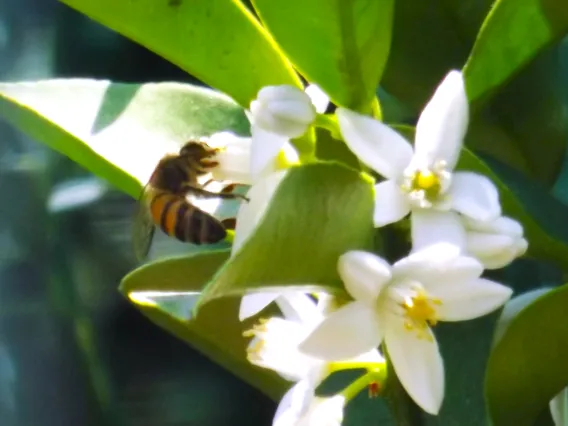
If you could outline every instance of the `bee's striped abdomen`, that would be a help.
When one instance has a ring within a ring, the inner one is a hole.
[[[177,211],[184,201],[182,197],[173,194],[162,192],[155,195],[151,200],[150,207],[151,214],[154,221],[162,230],[162,231],[171,236],[175,236],[175,231],[177,220]]]
[[[222,223],[215,218],[198,208],[187,202],[186,207],[179,210],[184,210],[184,217],[178,224],[176,235],[179,239],[197,244],[212,244],[224,239],[226,235],[226,231]]]
[[[210,244],[218,242],[226,237],[226,231],[222,223],[205,212],[189,203],[184,197],[164,192],[155,195],[152,199],[150,205],[150,209],[154,222],[168,235],[174,237],[183,242],[190,242],[196,244]]]

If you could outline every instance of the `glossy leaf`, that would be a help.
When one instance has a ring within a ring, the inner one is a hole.
[[[556,57],[557,47],[544,52],[540,50],[533,52],[534,63],[517,69],[503,92],[492,98],[490,93],[481,100],[482,93],[470,93],[470,100],[474,106],[467,144],[471,148],[490,155],[548,185],[554,182],[559,172],[568,135],[562,98],[561,82]],[[491,9],[492,0],[467,0],[451,2],[399,0],[396,4],[393,40],[393,45],[382,83],[385,90],[413,108],[417,115],[448,70],[463,68],[483,21]],[[528,24],[519,25],[515,32],[524,29],[523,37],[531,37]],[[487,42],[487,50],[500,41]],[[517,49],[524,50],[522,42],[515,45]],[[523,2],[511,2],[521,7]]]
[[[217,131],[230,130],[240,134],[247,134],[249,124],[241,108],[227,97],[207,89],[177,83],[139,84],[122,84],[99,80],[78,79],[41,81],[32,83],[0,83],[0,115],[33,138],[60,152],[97,175],[106,179],[118,188],[134,197],[138,197],[158,160],[167,152],[177,152],[181,144],[191,138],[207,136]]]
[[[281,54],[265,31],[239,0],[209,0],[205,1],[181,0],[175,3],[167,0],[148,0],[126,1],[104,0],[60,0],[66,4],[153,51],[205,83],[229,95],[245,108],[264,85],[289,84],[301,87],[300,81],[288,62]]]
[[[252,326],[251,320],[240,324],[238,317],[238,310],[240,302],[239,298],[225,298],[214,301],[202,309],[197,317],[192,317],[191,312],[204,285],[229,256],[229,251],[212,251],[175,258],[171,258],[145,265],[128,274],[121,283],[120,290],[139,309],[154,322],[179,338],[185,341],[245,381],[261,390],[276,400],[280,398],[288,386],[285,381],[271,371],[252,366],[246,359],[246,347],[249,341],[242,336],[242,332]]]
[[[494,95],[489,105],[477,114],[471,125],[468,146],[486,153],[503,162],[548,185],[553,184],[560,172],[568,138],[568,123],[563,98],[563,81],[559,78],[560,72],[557,48],[541,54],[510,82]],[[490,132],[482,136],[478,134],[481,126]],[[480,103],[473,102],[473,109]],[[508,154],[502,155],[506,149]]]
[[[283,2],[268,0],[253,0],[253,4],[263,23],[299,71],[311,82],[318,84],[330,97],[338,105],[361,111],[368,112],[375,97],[375,90],[380,80],[389,54],[393,19],[394,0],[360,0],[331,2],[324,0],[290,0]]]
[[[503,333],[496,343],[488,362],[485,380],[485,393],[492,424],[496,426],[507,425],[532,426],[542,411],[548,408],[549,401],[561,390],[568,385],[568,325],[566,318],[566,306],[568,306],[568,286],[564,285],[536,299],[511,320]]]
[[[491,167],[479,157],[467,149],[463,149],[457,168],[463,170],[475,171],[490,178],[498,188],[504,214],[522,222],[524,229],[525,237],[529,242],[528,254],[539,259],[554,262],[563,269],[568,269],[568,227],[565,222],[568,215],[568,207],[555,198],[548,190],[541,185],[528,179],[519,173],[505,166],[491,163]],[[410,140],[414,139],[414,127],[395,125],[396,129]]]
[[[481,99],[504,83],[530,61],[536,57],[540,51],[562,38],[568,30],[568,3],[555,0],[498,0],[493,7],[485,20],[464,70],[468,93],[471,99]]]
[[[328,130],[320,128],[316,128],[316,133],[317,137],[316,142],[316,155],[318,159],[326,161],[338,161],[354,169],[360,169],[360,165],[357,157],[353,154],[342,140],[334,138]]]
[[[253,234],[221,269],[204,291],[201,304],[222,296],[241,294],[246,292],[295,286],[304,286],[314,288],[324,288],[330,292],[343,292],[343,285],[337,273],[337,263],[339,256],[349,250],[372,248],[374,194],[372,182],[364,179],[360,173],[336,163],[314,163],[289,169],[277,187],[272,199]]]

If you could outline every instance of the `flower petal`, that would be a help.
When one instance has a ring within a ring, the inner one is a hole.
[[[307,325],[317,325],[323,319],[323,315],[313,299],[303,292],[293,291],[287,291],[280,294],[276,300],[277,304],[285,318],[291,320],[300,322]]]
[[[439,243],[427,247],[411,254],[407,257],[400,260],[393,265],[393,275],[394,279],[409,279],[418,281],[428,288],[439,284],[444,285],[451,285],[460,282],[468,282],[479,277],[483,271],[483,265],[476,259],[462,255],[459,247],[446,243]]]
[[[416,158],[418,163],[424,163],[429,166],[440,160],[446,161],[448,168],[453,170],[458,160],[468,126],[469,112],[468,103],[462,74],[457,71],[451,71],[437,88],[433,96],[420,115],[416,128],[415,145]]]
[[[511,218],[505,216],[501,216],[494,220],[490,221],[481,221],[472,219],[462,215],[462,220],[465,226],[468,231],[474,231],[486,233],[507,235],[513,237],[523,237],[523,227],[519,222]]]
[[[414,209],[411,215],[411,224],[412,246],[413,251],[419,250],[430,245],[442,242],[450,243],[464,249],[466,242],[466,233],[458,214],[451,211],[440,211],[429,209]]]
[[[271,303],[278,297],[278,293],[274,292],[275,293],[256,293],[244,295],[241,300],[239,311],[239,320],[242,321],[257,314],[265,308]]]
[[[344,283],[346,289],[354,299],[363,303],[374,306],[381,291],[384,287],[392,279],[391,266],[383,259],[371,253],[362,251],[350,251],[340,256],[338,263],[338,272]]]
[[[507,302],[512,294],[512,290],[504,285],[485,279],[480,278],[468,282],[458,281],[451,283],[438,283],[428,287],[428,293],[442,301],[441,305],[437,306],[437,312],[440,320],[445,321],[459,321],[472,319],[482,316],[495,310]]]
[[[250,162],[251,154],[252,139],[248,137],[240,137],[230,132],[221,132],[211,135],[207,142],[212,148],[220,148],[220,152],[215,156],[215,160],[220,164],[212,170],[213,179],[217,181],[223,181],[227,180],[233,182],[248,185],[252,183]]]
[[[382,339],[382,331],[375,311],[365,304],[357,301],[348,304],[329,315],[299,346],[300,351],[320,359],[332,361],[355,357],[376,348]]]
[[[375,227],[381,227],[385,225],[399,221],[410,212],[410,205],[407,197],[402,192],[398,184],[393,180],[387,180],[375,185],[375,198],[374,221]]]
[[[278,172],[275,172],[260,180],[250,188],[247,194],[249,202],[242,202],[237,215],[235,233],[232,249],[233,257],[252,233],[264,214],[276,189],[286,174],[286,170]]]
[[[308,376],[314,371],[320,372],[325,363],[303,353],[298,350],[298,344],[304,340],[311,330],[299,322],[287,320],[279,317],[273,317],[246,331],[245,335],[252,338],[247,347],[247,358],[250,363],[276,372],[287,380],[296,381]]]
[[[309,97],[311,101],[314,106],[317,113],[324,114],[329,104],[330,100],[327,94],[318,86],[313,83],[305,88],[305,92]]]
[[[444,395],[444,366],[435,337],[428,328],[429,338],[419,338],[414,331],[406,329],[403,319],[392,316],[392,319],[385,324],[385,343],[396,374],[406,391],[423,410],[431,414],[438,414]]]
[[[307,380],[301,380],[289,389],[282,398],[277,408],[273,421],[273,426],[295,426],[302,415],[307,411],[315,396],[315,390]]]
[[[388,179],[395,179],[400,177],[412,158],[413,151],[410,143],[394,130],[385,124],[371,118],[343,108],[337,108],[336,113],[342,135],[347,145],[361,161]]]
[[[499,202],[499,194],[496,187],[491,180],[484,176],[470,172],[457,172],[453,174],[452,182],[448,192],[451,200],[452,206],[456,211],[476,220],[483,221],[489,221],[497,219],[501,214],[501,206]]]
[[[468,253],[477,258],[483,263],[486,269],[498,269],[508,265],[517,257],[523,254],[527,247],[527,242],[522,238],[517,238],[506,235],[481,233],[479,232],[468,232],[466,249]]]
[[[262,172],[278,155],[281,149],[289,142],[289,138],[282,136],[276,134],[263,129],[256,125],[252,125],[251,128],[252,139],[250,165],[250,173],[253,179],[259,176]]]
[[[345,414],[343,413],[346,400],[344,396],[340,394],[330,397],[323,398],[319,397],[314,398],[311,406],[306,414],[296,426],[313,426],[317,425],[326,426],[341,426]]]

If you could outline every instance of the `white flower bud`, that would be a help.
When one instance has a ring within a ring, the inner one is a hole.
[[[520,223],[508,217],[501,216],[492,221],[486,222],[476,221],[469,218],[463,217],[463,221],[466,231],[466,249],[468,253],[475,257],[483,264],[486,269],[497,269],[508,265],[516,258],[522,256],[526,251],[528,247],[528,243],[523,236],[523,229]]]
[[[250,109],[250,118],[253,126],[257,126],[264,130],[283,136],[290,138],[295,138],[300,136],[305,133],[308,127],[315,119],[316,111],[309,96],[302,90],[292,86],[283,85],[281,86],[268,86],[261,89],[258,94],[257,99],[251,102]]]

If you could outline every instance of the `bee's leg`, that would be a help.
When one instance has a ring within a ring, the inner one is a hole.
[[[212,178],[208,180],[201,186],[205,188],[206,187],[215,181]]]
[[[239,194],[219,192],[212,192],[199,187],[188,184],[181,188],[188,192],[192,192],[195,194],[213,198],[232,199],[240,199],[244,200],[248,202],[249,200],[245,195]]]

